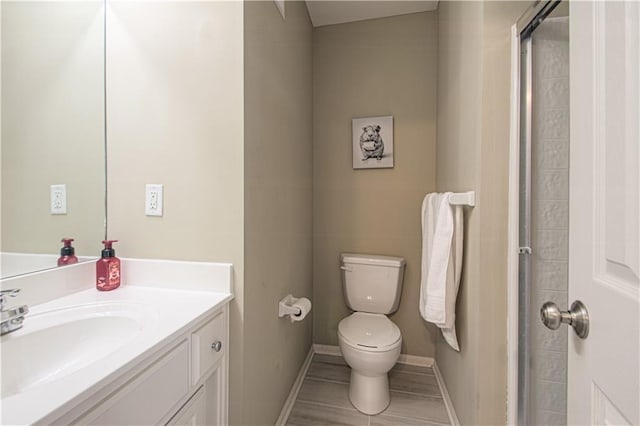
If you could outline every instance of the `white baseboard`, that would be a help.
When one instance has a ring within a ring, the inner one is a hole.
[[[398,363],[419,366],[432,367],[434,364],[434,359],[430,357],[426,357],[418,356],[413,355],[401,354],[398,360]]]
[[[434,361],[432,366],[442,395],[444,400],[445,405],[448,413],[451,424],[455,426],[460,426],[460,423],[455,412],[453,404],[440,371],[437,365]]]
[[[399,358],[398,363],[405,364],[421,366],[430,367],[434,364],[434,359],[430,357],[426,357],[411,355],[401,354]],[[339,346],[328,345],[314,344],[313,346],[314,352],[320,354],[338,356],[342,356],[342,354]]]
[[[314,348],[313,344],[310,348],[306,358],[301,367],[297,377],[287,398],[283,406],[280,414],[275,424],[277,426],[282,426],[286,425],[287,421],[302,385],[308,369],[311,363],[314,353]]]
[[[314,344],[313,343],[313,348],[315,353],[326,355],[341,356],[342,356],[342,354],[339,346],[328,345]]]

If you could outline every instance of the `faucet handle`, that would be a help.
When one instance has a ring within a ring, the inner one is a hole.
[[[0,305],[4,303],[6,295],[7,296],[14,297],[18,296],[16,295],[22,290],[18,289],[10,289],[6,290],[1,290],[0,293]]]

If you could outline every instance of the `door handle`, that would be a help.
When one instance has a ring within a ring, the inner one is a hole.
[[[581,301],[577,300],[573,302],[569,311],[561,311],[555,303],[549,301],[543,304],[540,310],[540,316],[542,321],[546,327],[552,330],[558,329],[562,323],[565,323],[571,325],[576,333],[580,338],[584,339],[588,336],[589,328],[589,317],[588,312],[584,304]]]

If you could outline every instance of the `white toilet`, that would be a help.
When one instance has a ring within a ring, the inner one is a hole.
[[[386,315],[396,311],[400,301],[405,263],[404,259],[395,257],[342,253],[341,264],[343,286],[346,303],[355,312],[341,321],[338,326],[338,338],[343,357],[352,370],[350,383],[349,396],[352,403],[360,412],[372,415],[382,412],[390,403],[388,378],[387,374],[399,359],[402,338],[400,330]]]

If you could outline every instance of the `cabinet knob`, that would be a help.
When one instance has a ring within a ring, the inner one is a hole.
[[[211,345],[211,349],[212,349],[217,352],[221,352],[220,351],[222,347],[222,342],[220,341],[214,341]]]

